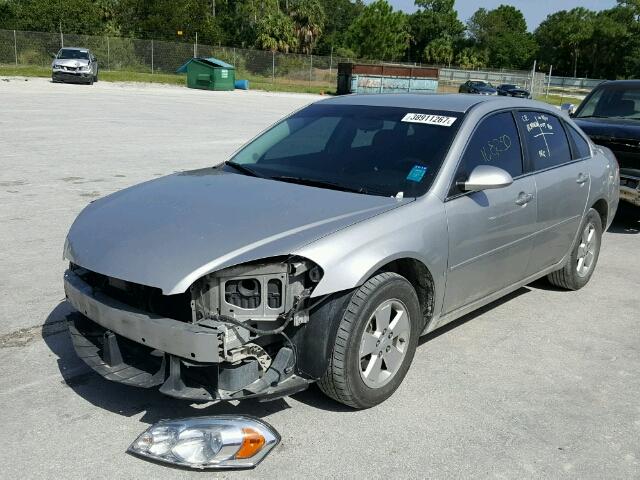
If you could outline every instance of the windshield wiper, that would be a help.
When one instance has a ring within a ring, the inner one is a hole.
[[[254,170],[242,164],[237,163],[232,161],[225,161],[224,164],[233,168],[247,175],[260,178],[266,178],[261,174],[260,174]]]
[[[292,176],[281,175],[279,176],[273,176],[268,178],[285,182],[330,189],[347,192],[363,194],[374,194],[383,195],[383,192],[375,192],[375,193],[364,187],[351,187],[328,181]]]

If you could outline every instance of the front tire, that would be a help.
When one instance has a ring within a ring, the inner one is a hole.
[[[600,216],[595,209],[590,209],[582,222],[579,233],[578,239],[572,250],[568,261],[563,268],[548,275],[548,279],[550,283],[558,287],[570,290],[576,290],[580,289],[586,285],[590,279],[596,266],[600,250],[602,234],[602,224]]]
[[[395,273],[385,272],[376,275],[354,291],[341,319],[327,370],[317,384],[325,394],[339,402],[357,409],[368,408],[381,403],[393,394],[406,375],[416,350],[421,327],[423,323],[418,298],[412,285],[403,277]]]

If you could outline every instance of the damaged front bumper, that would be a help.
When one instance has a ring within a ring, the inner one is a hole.
[[[93,80],[93,72],[87,72],[73,71],[75,72],[56,70],[52,70],[52,79],[54,82],[73,83],[91,83]]]
[[[295,374],[295,355],[293,349],[285,346],[280,349],[262,376],[258,375],[258,361],[232,364],[219,357],[223,340],[220,331],[205,324],[194,324],[146,313],[96,291],[75,272],[68,270],[63,278],[66,298],[79,311],[69,316],[69,329],[74,347],[79,357],[106,379],[133,386],[146,388],[159,387],[161,392],[173,397],[198,401],[236,400],[255,397],[265,400],[279,398],[305,389],[311,381]]]

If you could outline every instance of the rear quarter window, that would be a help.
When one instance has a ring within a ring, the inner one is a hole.
[[[579,159],[584,158],[590,156],[591,152],[588,142],[576,130],[570,125],[566,125],[567,131],[572,141],[573,145],[573,159]]]
[[[527,111],[520,111],[515,115],[523,133],[524,145],[535,171],[551,168],[572,161],[572,156],[566,133],[560,120],[555,116],[545,112]]]

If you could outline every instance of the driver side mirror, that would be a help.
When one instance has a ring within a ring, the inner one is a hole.
[[[474,168],[466,181],[457,183],[458,185],[463,191],[472,192],[507,187],[513,183],[513,179],[507,171],[497,167],[489,165],[479,165]]]
[[[569,117],[573,117],[575,112],[576,108],[575,104],[569,103],[563,103],[560,108],[563,113],[566,113]]]

